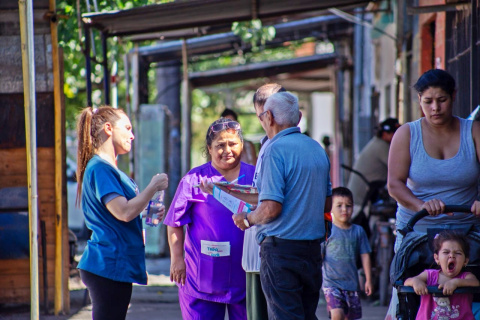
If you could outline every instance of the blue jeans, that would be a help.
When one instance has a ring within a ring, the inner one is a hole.
[[[322,262],[320,248],[320,240],[286,240],[272,237],[268,237],[261,243],[261,265],[260,274],[262,286],[267,302],[269,319],[293,320],[297,319],[302,320],[317,319],[315,314],[318,303],[322,280],[322,272],[321,268]]]

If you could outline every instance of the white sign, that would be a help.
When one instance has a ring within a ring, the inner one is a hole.
[[[230,242],[220,242],[201,240],[201,253],[210,256],[215,257],[230,256]]]

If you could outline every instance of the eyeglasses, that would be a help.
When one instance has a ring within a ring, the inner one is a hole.
[[[262,116],[269,110],[267,110],[258,115],[258,117],[261,121],[262,120]]]
[[[241,129],[241,127],[239,123],[235,121],[227,121],[229,122],[224,122],[215,124],[210,127],[210,133],[213,132],[215,133],[226,129],[232,129],[237,130]]]

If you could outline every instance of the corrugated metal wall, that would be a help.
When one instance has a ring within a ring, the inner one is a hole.
[[[471,90],[471,83],[476,88],[480,89],[479,77],[480,73],[479,63],[472,64],[471,52],[472,48],[472,30],[471,18],[472,10],[465,11],[447,12],[446,43],[446,69],[453,75],[457,82],[457,91],[455,107],[454,113],[462,117],[467,117],[476,106],[471,106],[471,95],[478,96],[478,90]],[[476,53],[480,52],[480,39],[478,35],[480,34],[480,29],[477,22],[476,31],[477,37],[473,44]],[[480,1],[476,0],[476,8],[473,9],[478,21],[479,13],[478,7]],[[477,62],[480,57],[477,55]],[[478,102],[478,98],[473,100]]]

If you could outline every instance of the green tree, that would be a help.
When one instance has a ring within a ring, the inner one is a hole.
[[[195,89],[192,94],[192,140],[194,165],[205,161],[200,156],[204,142],[205,128],[218,117],[225,107],[232,108],[240,114],[240,122],[247,137],[255,135],[259,136],[263,131],[255,117],[252,102],[253,91],[243,89],[246,82],[237,82],[215,86],[213,89]],[[88,12],[86,4],[88,0],[83,1],[69,0],[58,0],[57,8],[70,18],[59,21],[59,42],[64,54],[64,89],[66,100],[66,122],[67,130],[71,131],[75,126],[75,117],[81,108],[86,106],[85,58],[84,54],[85,42],[86,37],[80,21],[81,14]],[[289,43],[277,48],[268,48],[267,43],[275,37],[275,29],[270,26],[264,27],[259,19],[254,21],[236,22],[232,24],[232,31],[243,39],[242,49],[235,51],[189,58],[189,71],[202,71],[257,62],[289,59],[295,57],[295,49],[302,44],[303,40]],[[123,55],[133,49],[133,43],[114,37],[108,39],[108,57],[110,68],[115,60],[118,65],[118,106],[125,106],[125,77],[123,65]],[[93,103],[98,106],[104,101],[103,92],[103,69],[100,64],[102,53],[100,32],[93,30],[92,67]],[[97,0],[99,12],[127,9],[140,6],[171,1],[139,0],[117,1]],[[148,73],[149,83],[150,101],[155,101],[156,90],[155,85],[155,69],[151,68]],[[151,41],[137,44],[143,46],[151,44]],[[92,6],[89,11],[97,11]]]
[[[81,108],[85,107],[87,102],[86,93],[86,82],[85,57],[84,53],[85,43],[85,36],[81,21],[81,14],[89,12],[87,8],[87,2],[91,3],[91,1],[59,0],[56,7],[65,14],[69,18],[60,20],[58,29],[59,37],[59,46],[63,49],[64,59],[64,90],[66,101],[66,122],[67,129],[73,129],[75,126],[75,116]],[[102,52],[100,34],[98,31],[93,30],[92,35],[93,39],[92,54],[94,58],[92,62],[92,84],[94,92],[93,98],[95,104],[99,104],[103,101],[102,96],[103,92],[103,71],[100,64]],[[123,41],[115,37],[108,39],[108,51],[107,56],[110,67],[115,59],[118,63],[119,79],[124,79],[123,62],[122,55],[132,49],[132,43]],[[97,0],[97,8],[99,12],[128,9],[135,7],[151,4],[170,1],[141,0],[117,1]],[[119,82],[119,105],[124,105],[125,101],[123,99],[125,91],[124,82]],[[91,4],[90,11],[95,12],[96,10]]]

